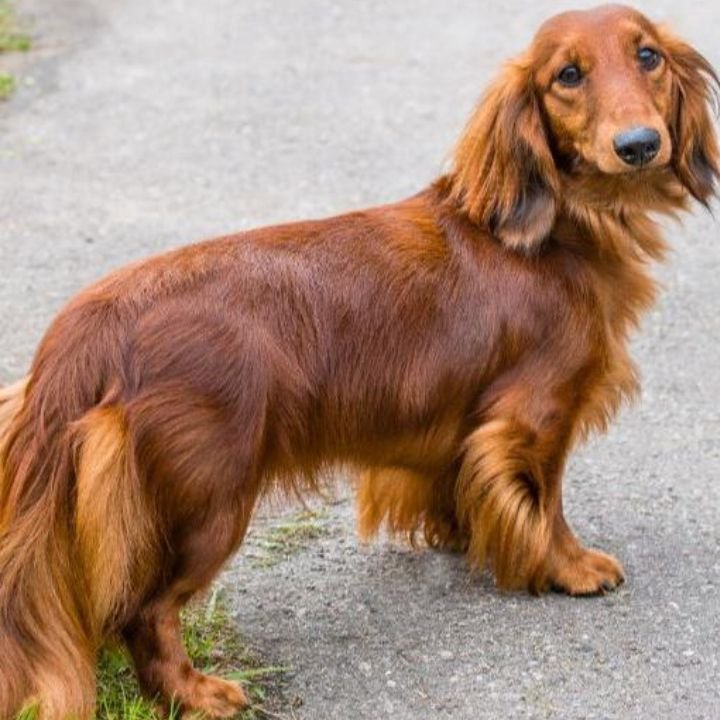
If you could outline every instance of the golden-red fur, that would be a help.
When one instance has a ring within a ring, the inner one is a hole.
[[[122,269],[79,294],[55,319],[37,351],[28,380],[0,393],[0,718],[10,718],[26,702],[36,700],[45,720],[90,717],[94,702],[94,664],[98,647],[109,634],[121,633],[133,656],[144,691],[221,718],[247,702],[240,687],[193,671],[180,641],[178,612],[193,594],[207,585],[241,542],[257,498],[272,490],[312,491],[322,470],[341,462],[367,469],[357,488],[361,533],[371,535],[387,522],[392,531],[423,536],[430,545],[466,551],[472,565],[492,568],[499,586],[540,592],[554,586],[572,594],[605,592],[623,580],[615,558],[581,547],[562,515],[561,479],[567,453],[589,430],[604,430],[622,401],[637,392],[636,374],[626,349],[628,334],[655,296],[647,261],[663,257],[663,243],[648,213],[682,210],[689,195],[708,201],[718,172],[718,154],[707,106],[715,75],[699,53],[628,8],[606,7],[557,17],[544,24],[527,52],[510,64],[480,103],[461,139],[450,172],[418,195],[399,203],[324,220],[268,228],[195,245]],[[664,142],[656,159],[640,170],[629,170],[612,151],[613,135],[637,124],[655,128]],[[585,76],[577,88],[560,85],[557,72],[572,62]],[[662,54],[658,68],[639,67],[637,49],[650,44]]]

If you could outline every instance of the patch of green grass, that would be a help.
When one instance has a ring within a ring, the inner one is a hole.
[[[23,52],[29,50],[31,46],[31,38],[19,29],[12,5],[6,0],[0,0],[0,54],[12,52]],[[15,79],[10,73],[0,72],[0,100],[7,99],[14,91],[16,87]]]
[[[327,512],[322,510],[305,510],[296,514],[289,519],[260,532],[254,537],[251,544],[253,549],[248,553],[255,567],[272,567],[307,547],[312,541],[325,536],[330,532],[327,526],[323,521],[327,518]]]
[[[37,720],[38,714],[38,709],[34,707],[30,707],[23,710],[17,715],[16,720]]]
[[[16,83],[14,77],[8,73],[0,72],[0,100],[6,99],[8,97],[14,92]]]
[[[241,683],[252,705],[238,716],[238,720],[260,720],[267,717],[273,720],[287,720],[282,716],[264,707],[270,687],[277,685],[289,668],[262,665],[244,644],[231,617],[220,588],[216,586],[205,602],[189,606],[182,614],[184,642],[194,667],[200,671]],[[97,678],[98,699],[94,720],[179,720],[179,711],[171,708],[168,716],[162,713],[151,699],[144,698],[141,694],[129,655],[123,647],[115,645],[104,648],[100,657]],[[28,707],[18,714],[14,720],[38,720],[38,707]]]
[[[269,714],[261,707],[266,698],[268,682],[285,672],[285,668],[261,666],[244,645],[231,618],[220,589],[216,587],[205,603],[192,606],[183,612],[183,631],[185,644],[189,655],[198,670],[240,682],[254,705],[239,716],[244,720],[255,720]],[[98,700],[96,720],[164,720],[152,703],[141,697],[132,666],[125,650],[117,647],[104,649],[101,657],[98,675]],[[171,712],[171,718],[177,717],[177,713]]]
[[[30,37],[19,29],[15,16],[12,5],[5,0],[0,0],[0,53],[5,52],[21,52],[29,50],[31,46],[31,41]]]

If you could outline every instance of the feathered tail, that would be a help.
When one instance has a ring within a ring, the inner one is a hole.
[[[95,661],[99,645],[134,600],[149,562],[154,543],[153,527],[128,436],[123,410],[119,405],[93,407],[83,382],[73,388],[60,371],[56,377],[35,377],[0,391],[0,658],[0,719],[11,720],[24,706],[35,703],[43,720],[78,720],[92,716],[95,703]]]

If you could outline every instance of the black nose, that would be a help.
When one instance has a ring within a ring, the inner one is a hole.
[[[661,136],[656,130],[645,127],[638,127],[616,134],[613,143],[616,154],[627,164],[636,167],[640,167],[652,161],[659,151],[661,143]]]

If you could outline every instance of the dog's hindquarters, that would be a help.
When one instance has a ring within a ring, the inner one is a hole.
[[[8,427],[5,452],[4,530],[0,538],[0,648],[4,661],[0,667],[0,717],[12,717],[27,702],[36,702],[43,720],[90,717],[94,709],[95,691],[94,666],[98,648],[109,632],[121,631],[131,649],[143,687],[150,695],[159,693],[188,709],[231,714],[247,702],[240,687],[192,671],[180,637],[178,612],[193,594],[207,586],[243,538],[259,488],[257,462],[262,435],[261,402],[242,429],[229,423],[222,407],[178,384],[154,388],[129,400],[115,396],[85,412],[79,420],[59,424],[48,434],[48,444],[39,448],[34,387],[29,388],[30,399]]]
[[[126,407],[128,433],[144,473],[144,485],[157,512],[156,522],[163,532],[156,564],[157,571],[138,602],[119,628],[134,659],[141,686],[148,696],[158,696],[186,711],[201,711],[212,717],[233,715],[248,703],[239,685],[201,674],[192,667],[181,639],[179,612],[192,596],[206,588],[242,541],[261,487],[260,459],[264,427],[264,395],[262,383],[248,383],[242,416],[230,421],[227,407],[211,396],[191,390],[188,383],[168,382],[137,395]]]
[[[263,353],[264,335],[252,335],[247,324],[213,314],[188,312],[186,301],[172,297],[160,312],[143,314],[134,304],[87,292],[67,308],[52,325],[35,356],[30,384],[5,393],[9,400],[0,405],[0,468],[0,695],[0,718],[11,718],[29,700],[37,701],[43,720],[86,719],[95,709],[95,654],[109,632],[122,632],[131,649],[143,687],[152,695],[160,693],[189,710],[234,712],[247,701],[238,686],[204,677],[191,668],[180,638],[178,612],[193,594],[207,586],[242,539],[260,488],[273,369]]]
[[[45,433],[38,431],[37,409],[43,405],[34,401],[32,382],[27,390],[30,401],[16,408],[11,422],[6,429],[3,456],[2,530],[0,541],[0,649],[4,660],[0,667],[0,717],[12,717],[25,705],[35,703],[43,720],[64,720],[68,717],[88,718],[94,710],[96,652],[107,628],[134,602],[140,585],[135,562],[141,557],[146,568],[155,542],[153,521],[138,485],[138,471],[128,440],[122,411],[118,408],[91,409],[78,423],[62,422],[57,414]]]

